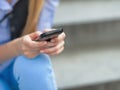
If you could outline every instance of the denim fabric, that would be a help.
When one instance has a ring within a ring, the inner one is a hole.
[[[0,64],[0,90],[18,90],[16,89],[23,90],[56,90],[56,86],[54,77],[54,73],[52,67],[49,56],[48,56],[44,54],[40,54],[35,58],[31,60],[29,59],[24,56],[19,56],[13,59],[11,59],[4,63]],[[53,20],[56,7],[58,5],[59,1],[60,0],[45,0],[42,11],[39,18],[39,21],[37,26],[37,30],[43,31],[48,28],[51,28],[53,24]],[[7,17],[0,25],[0,45],[1,45],[10,41],[11,39],[10,35],[9,20]],[[2,19],[4,15],[5,15],[11,11],[13,6],[17,1],[18,0],[12,0],[12,3],[10,4],[5,0],[0,0],[0,19]]]

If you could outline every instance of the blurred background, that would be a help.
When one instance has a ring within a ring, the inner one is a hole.
[[[56,56],[52,57],[53,66],[55,71],[58,86],[59,90],[120,90],[120,0],[61,0],[61,2],[58,8],[57,7],[57,12],[55,16],[55,25],[53,26],[62,26],[67,36],[66,39],[66,43],[64,52],[58,56]]]

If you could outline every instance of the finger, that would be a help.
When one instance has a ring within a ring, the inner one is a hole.
[[[57,55],[61,53],[64,49],[64,47],[62,47],[62,48],[55,52],[48,54],[51,55]]]
[[[56,52],[61,48],[64,46],[64,41],[60,43],[57,45],[57,46],[45,49],[40,51],[41,53],[45,53],[49,54],[55,52]]]
[[[64,40],[66,36],[64,32],[62,34],[58,35],[58,37],[52,39],[51,42],[59,43],[60,42]]]
[[[39,38],[39,35],[43,32],[37,31],[36,32],[29,34],[30,38],[33,40],[35,40],[38,36]]]
[[[45,47],[45,48],[49,48],[54,47],[58,44],[56,43],[48,42],[46,46]]]
[[[32,48],[30,49],[35,48],[39,48],[47,44],[47,42],[45,41],[38,42],[34,41],[32,41],[27,35],[23,40],[24,45],[27,47]]]

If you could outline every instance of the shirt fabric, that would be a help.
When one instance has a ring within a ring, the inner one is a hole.
[[[55,10],[59,2],[59,0],[45,0],[45,2],[43,6],[43,8],[39,17],[38,25],[37,26],[37,30],[38,30],[42,31],[48,28],[51,28],[53,24],[53,21]],[[7,18],[1,23],[0,24],[0,45],[5,43],[11,40],[10,34],[9,19]],[[12,3],[10,4],[6,1],[8,0],[0,0],[0,20],[8,13],[12,10],[14,5],[17,1],[18,0],[12,0]],[[6,68],[12,61],[14,59],[11,59],[6,62],[0,65],[0,72]]]

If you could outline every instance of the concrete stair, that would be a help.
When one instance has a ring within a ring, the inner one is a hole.
[[[120,1],[116,0],[107,0],[103,1],[97,0],[84,0],[86,1],[80,0],[63,0],[60,7],[58,7],[56,16],[55,21],[55,28],[56,26],[60,26],[62,25],[67,36],[66,41],[65,50],[61,55],[52,57],[53,66],[55,70],[56,77],[59,89],[62,90],[119,90],[120,88],[120,35],[120,14],[118,6],[119,8]]]

